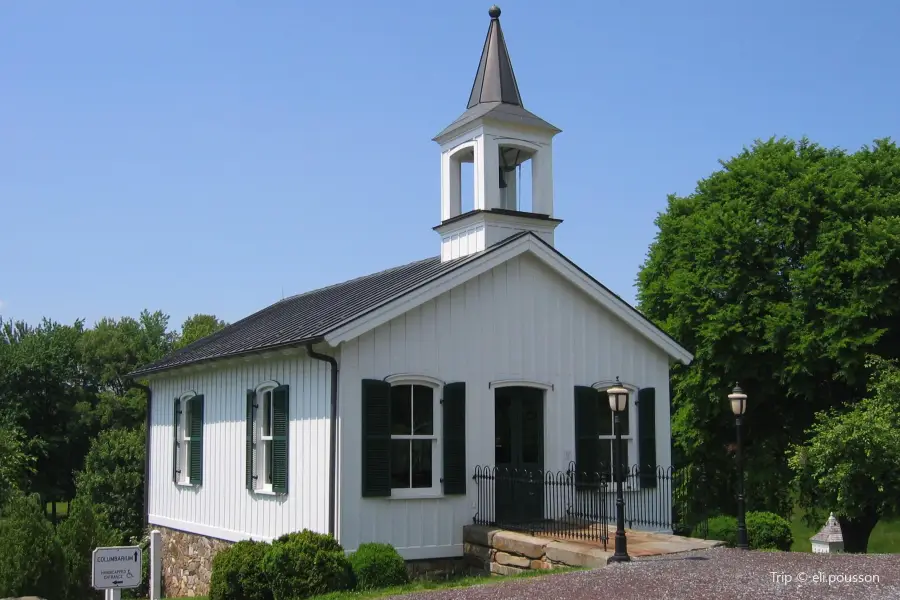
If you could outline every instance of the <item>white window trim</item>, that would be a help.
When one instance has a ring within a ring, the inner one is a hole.
[[[620,385],[629,391],[627,407],[629,423],[629,434],[621,436],[627,459],[626,463],[629,469],[638,464],[637,445],[635,441],[637,437],[637,423],[636,404],[639,388],[631,384],[619,382]],[[616,381],[600,381],[591,385],[600,392],[604,392],[616,385]],[[599,435],[600,440],[611,442],[611,451],[610,456],[614,458],[615,428],[613,424],[613,433],[609,435]],[[626,478],[623,484],[623,490],[629,491],[637,488],[632,485],[626,474]],[[609,491],[615,492],[615,485],[610,484]],[[616,414],[613,413],[613,420]]]
[[[544,382],[532,380],[508,379],[506,380],[497,380],[489,382],[488,387],[490,389],[494,389],[506,387],[527,387],[539,389],[546,391],[554,391],[554,384],[549,382]]]
[[[180,411],[177,435],[179,456],[177,457],[177,461],[179,472],[177,479],[176,484],[180,486],[192,487],[196,485],[190,481],[190,443],[189,424],[187,420],[190,402],[197,394],[193,391],[183,393],[179,398],[180,404]]]
[[[398,439],[432,439],[434,444],[432,448],[432,486],[427,488],[392,488],[390,499],[409,499],[438,498],[443,497],[442,448],[442,400],[443,382],[430,376],[400,374],[388,376],[384,380],[392,385],[391,387],[402,385],[417,385],[432,388],[433,394],[433,436],[403,435],[391,435],[391,440]]]
[[[253,493],[265,495],[274,495],[272,484],[266,481],[267,470],[266,453],[266,447],[271,453],[273,436],[271,429],[274,425],[273,421],[274,413],[274,398],[271,392],[281,384],[273,380],[269,380],[257,386],[255,392],[256,393],[253,425],[257,442],[255,472],[257,478],[254,483]],[[262,413],[264,409],[264,396],[265,392],[270,392],[269,418],[270,430],[270,435],[263,437],[263,431],[264,417]]]

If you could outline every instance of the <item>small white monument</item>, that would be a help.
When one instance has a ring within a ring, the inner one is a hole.
[[[832,512],[825,525],[817,534],[810,538],[813,553],[826,553],[843,552],[844,545],[842,531],[839,523]]]

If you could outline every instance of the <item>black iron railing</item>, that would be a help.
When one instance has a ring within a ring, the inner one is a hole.
[[[545,471],[485,466],[476,467],[474,478],[477,485],[476,523],[553,537],[599,541],[606,545],[609,525],[615,522],[616,475],[607,469],[589,473],[579,471],[573,461],[565,471]],[[645,469],[635,466],[622,470],[626,528],[706,537],[708,532],[705,496],[705,474],[702,470],[659,466]]]
[[[477,466],[473,477],[477,485],[477,504],[474,523],[547,537],[600,542],[606,548],[609,518],[607,503],[603,501],[609,488],[609,481],[601,474],[578,473],[573,468],[566,471],[546,471],[485,466]]]

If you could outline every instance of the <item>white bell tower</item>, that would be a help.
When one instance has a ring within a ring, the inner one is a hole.
[[[500,9],[493,5],[489,11],[491,21],[466,111],[433,139],[441,146],[441,224],[434,228],[441,235],[441,258],[445,261],[476,253],[521,231],[532,231],[552,246],[555,227],[562,221],[553,217],[552,139],[561,130],[524,109],[499,21]],[[461,163],[473,163],[474,209],[462,214]],[[522,165],[531,162],[531,211],[522,210],[518,180]]]

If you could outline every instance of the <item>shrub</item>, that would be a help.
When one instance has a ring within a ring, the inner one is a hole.
[[[793,542],[793,538],[789,521],[773,513],[767,512],[748,512],[746,516],[746,525],[751,549],[775,549],[783,551],[789,551]]]
[[[279,537],[269,548],[263,561],[263,569],[271,587],[274,600],[297,600],[320,594],[352,588],[352,570],[342,548],[332,536],[304,530],[302,532],[289,534]]]
[[[141,537],[143,533],[143,508],[145,436],[143,426],[137,429],[114,429],[102,431],[93,442],[85,458],[84,469],[76,475],[77,494],[94,505],[96,512],[104,514],[111,527],[119,531],[123,541]]]
[[[273,596],[262,568],[265,557],[270,545],[262,542],[242,541],[218,552],[213,558],[209,596],[210,600],[272,600]]]
[[[389,587],[407,583],[409,579],[405,562],[392,545],[380,543],[364,543],[350,557],[350,561],[357,588],[364,590]]]
[[[15,597],[33,595],[51,599],[62,598],[64,591],[64,579],[61,575],[65,570],[62,552],[53,527],[44,514],[44,509],[37,495],[27,496],[19,493],[10,496],[0,519],[0,597]]]
[[[66,577],[66,597],[72,600],[78,600],[100,595],[92,589],[91,575],[91,567],[92,553],[95,548],[119,544],[117,534],[109,528],[102,516],[97,515],[92,505],[81,497],[77,497],[70,503],[68,517],[57,526],[57,534],[64,560],[64,566]]]
[[[759,550],[774,550],[789,551],[793,540],[789,522],[783,518],[770,512],[748,512],[745,516],[745,522],[750,549]],[[708,539],[725,541],[729,547],[737,546],[737,521],[735,517],[724,515],[710,518],[708,524]],[[702,527],[697,525],[691,537],[702,537]]]
[[[735,517],[724,515],[713,517],[708,520],[708,528],[707,539],[723,541],[730,547],[736,546],[737,540],[737,522]],[[703,537],[702,523],[693,530],[692,537]]]

